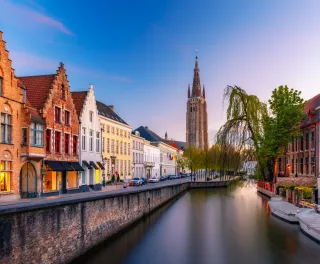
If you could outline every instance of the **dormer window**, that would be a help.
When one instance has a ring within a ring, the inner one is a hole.
[[[61,99],[64,99],[65,101],[65,96],[66,98],[65,93],[65,88],[63,84],[62,83],[60,92],[61,94]]]

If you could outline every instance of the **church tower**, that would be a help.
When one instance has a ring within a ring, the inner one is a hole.
[[[186,116],[186,142],[199,148],[204,148],[204,146],[208,144],[208,132],[207,113],[207,109],[205,97],[205,86],[201,91],[200,78],[200,72],[198,64],[198,57],[196,57],[195,64],[192,91],[190,91],[190,86],[189,84],[188,91],[187,111]]]

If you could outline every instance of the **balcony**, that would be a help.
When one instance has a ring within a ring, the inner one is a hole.
[[[153,162],[144,162],[144,166],[147,167],[154,167],[155,165],[155,163]]]

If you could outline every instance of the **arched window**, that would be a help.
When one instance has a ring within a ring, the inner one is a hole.
[[[64,99],[65,99],[65,88],[63,84],[61,86],[61,92],[60,90],[61,94],[61,98]]]

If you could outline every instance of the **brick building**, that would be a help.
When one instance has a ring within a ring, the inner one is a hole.
[[[55,74],[34,76],[18,77],[27,91],[27,98],[31,106],[40,113],[40,117],[44,120],[45,126],[42,128],[39,123],[36,123],[35,129],[39,134],[39,138],[43,137],[43,144],[45,148],[45,157],[42,163],[42,171],[43,172],[41,194],[43,196],[55,195],[63,193],[72,193],[79,192],[79,181],[80,173],[83,169],[78,162],[79,144],[79,122],[75,107],[72,98],[65,68],[61,62],[60,66]]]
[[[319,164],[320,150],[319,146],[320,140],[319,136],[320,134],[320,94],[307,101],[305,106],[306,118],[300,123],[301,136],[293,138],[291,143],[287,147],[285,156],[278,158],[278,163],[277,184],[281,184],[292,183],[304,185],[316,185],[317,179],[319,176]]]
[[[2,39],[2,33],[0,30],[0,100],[1,122],[0,163],[0,199],[2,200],[15,199],[19,197],[19,188],[20,190],[19,178],[21,163],[20,164],[21,144],[21,110],[26,101],[25,98],[25,89],[19,86],[17,78],[15,76],[14,69],[11,68],[12,64],[11,60],[9,58],[9,53],[6,49],[6,43]]]

